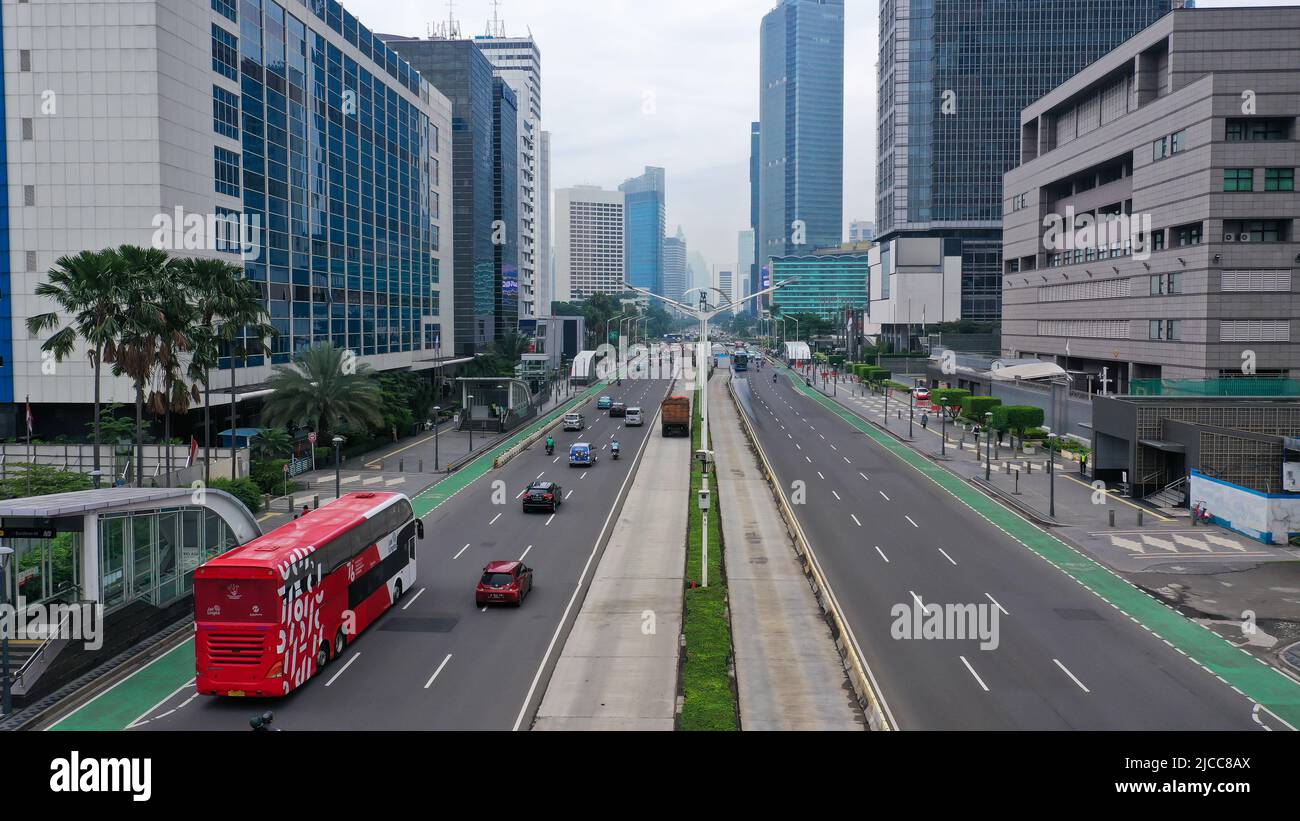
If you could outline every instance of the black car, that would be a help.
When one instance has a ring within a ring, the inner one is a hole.
[[[554,513],[563,502],[563,493],[561,487],[556,483],[539,481],[529,485],[522,497],[522,506],[524,513],[538,508]]]
[[[626,417],[626,404],[621,402],[614,402],[609,411],[609,415],[611,418],[616,417]]]

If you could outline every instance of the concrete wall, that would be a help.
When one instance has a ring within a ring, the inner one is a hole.
[[[1215,523],[1268,544],[1286,544],[1291,538],[1300,534],[1300,494],[1265,494],[1205,476],[1194,470],[1191,477],[1191,504],[1205,506]]]

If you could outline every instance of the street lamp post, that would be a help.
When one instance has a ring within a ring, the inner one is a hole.
[[[914,434],[914,393],[915,387],[913,390],[909,391],[909,439],[912,439]]]
[[[469,453],[473,453],[472,433],[473,431],[473,412],[472,410],[475,397],[472,395],[467,396],[468,403],[465,410],[467,415],[466,420],[469,433]]]
[[[1048,450],[1048,466],[1050,493],[1049,496],[1049,516],[1055,519],[1055,495],[1054,491],[1055,485],[1054,476],[1055,472],[1054,467],[1055,460],[1054,456],[1055,450],[1055,443],[1057,439],[1057,435],[1049,430],[1047,434]]]
[[[0,701],[0,713],[7,717],[12,713],[12,691],[10,675],[9,640],[9,632],[6,627],[0,640],[0,687],[3,691]],[[0,548],[0,607],[7,603],[8,575],[7,570],[10,557],[14,552],[12,548],[5,546]],[[11,623],[17,624],[16,617]]]
[[[941,419],[941,427],[942,431],[941,444],[941,458],[946,458],[946,412],[942,402],[938,406]]]
[[[985,480],[989,481],[991,477],[992,437],[992,420],[993,416],[992,412],[986,412],[985,416],[986,428],[986,473]]]
[[[434,412],[434,430],[435,452],[435,473],[439,472],[440,468],[439,461],[439,431],[441,406],[435,406],[433,410]]]
[[[336,453],[336,499],[341,498],[341,446],[345,440],[342,436],[335,435],[332,440]]]

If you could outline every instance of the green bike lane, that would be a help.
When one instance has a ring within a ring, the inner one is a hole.
[[[119,731],[125,729],[194,680],[195,666],[195,649],[193,637],[169,650],[83,705],[49,728],[54,731]],[[459,471],[425,490],[412,500],[416,516],[424,518],[491,471],[497,459],[518,444],[558,423],[566,413],[589,402],[608,386],[601,382],[576,395],[573,400],[555,409],[475,459]]]
[[[982,517],[1156,636],[1174,647],[1207,672],[1250,699],[1294,729],[1300,726],[1300,686],[1285,674],[1165,605],[1095,560],[1005,508],[958,477],[806,384],[802,378],[787,369],[782,372],[804,396],[818,403],[932,481]]]

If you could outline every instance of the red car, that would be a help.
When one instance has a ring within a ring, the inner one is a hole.
[[[914,397],[917,402],[925,402],[931,400],[931,392],[928,388],[922,387],[917,387],[912,392]]]
[[[476,588],[475,597],[476,606],[511,603],[518,607],[533,587],[533,569],[518,561],[495,561],[485,566],[482,577]]]

